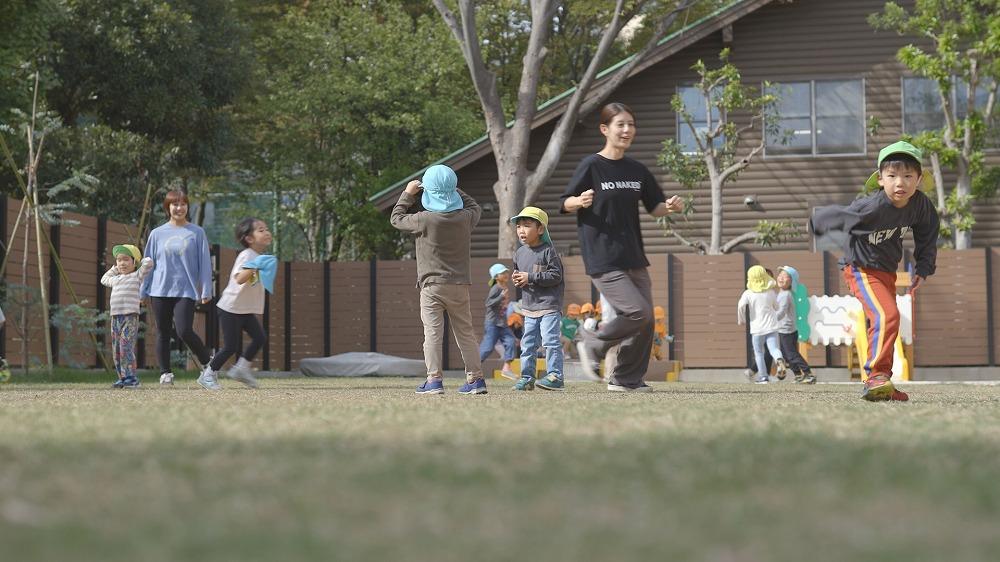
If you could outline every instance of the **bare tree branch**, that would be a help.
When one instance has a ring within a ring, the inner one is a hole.
[[[721,247],[721,253],[727,253],[737,246],[746,242],[756,240],[757,233],[754,231],[748,231],[732,239]]]
[[[764,147],[764,141],[762,140],[759,144],[752,149],[750,153],[740,160],[722,171],[720,175],[722,182],[725,182],[727,178],[745,168],[750,164],[752,160]]]
[[[689,240],[676,231],[676,230],[672,228],[668,230],[671,234],[684,245],[698,249],[701,254],[707,253],[709,247],[708,244],[701,240]]]

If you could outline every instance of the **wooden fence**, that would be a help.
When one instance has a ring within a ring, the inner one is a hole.
[[[263,322],[269,337],[258,364],[267,370],[295,370],[301,359],[353,351],[373,351],[417,359],[423,356],[415,261],[373,261],[369,262],[281,263],[274,294],[268,296]],[[649,256],[655,303],[667,309],[669,332],[676,337],[669,349],[669,359],[682,361],[686,368],[733,368],[745,366],[748,358],[747,331],[736,323],[736,303],[743,289],[745,269],[758,263],[773,269],[784,264],[796,266],[811,294],[847,294],[834,254],[803,251],[755,251],[721,256],[678,254]],[[917,294],[915,311],[916,333],[915,361],[917,366],[969,366],[996,365],[996,343],[1000,337],[997,307],[1000,289],[994,281],[1000,274],[1000,249],[981,248],[963,251],[940,250],[936,273]],[[98,282],[111,263],[111,247],[134,240],[135,227],[82,215],[68,214],[79,226],[47,227],[46,232],[57,249],[69,282],[54,274],[47,275],[52,302],[63,307],[79,299],[84,306],[106,311],[109,292]],[[22,364],[21,335],[14,327],[18,310],[10,304],[14,286],[22,283],[22,270],[26,267],[27,285],[38,287],[38,272],[33,229],[28,234],[28,251],[25,257],[25,231],[21,227],[8,250],[6,312],[9,320],[0,340],[0,352],[14,365]],[[85,335],[70,328],[51,328],[53,351],[61,364],[96,365],[98,360]],[[578,255],[564,258],[566,273],[565,303],[592,302],[597,296]],[[473,323],[481,337],[489,266],[498,260],[472,259],[473,282],[471,289]],[[45,358],[40,308],[31,311],[28,354],[34,362]],[[808,360],[815,366],[845,366],[845,347],[812,348]],[[217,295],[239,252],[214,246]],[[195,325],[211,347],[217,348],[221,339],[213,312],[198,313]],[[21,201],[0,198],[0,234],[8,241]],[[144,367],[154,363],[154,326],[148,321],[138,359]],[[451,336],[443,352],[448,368],[461,368],[461,355]],[[55,272],[55,261],[46,248],[41,256],[47,272]],[[109,349],[107,334],[100,334],[102,345]],[[650,367],[665,372],[665,364]]]

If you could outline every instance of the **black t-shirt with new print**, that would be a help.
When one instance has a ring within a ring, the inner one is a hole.
[[[587,274],[593,276],[612,271],[648,267],[649,263],[645,256],[637,205],[641,201],[647,211],[652,212],[665,198],[655,178],[643,164],[627,156],[617,160],[608,159],[598,154],[594,154],[582,159],[561,198],[560,210],[565,213],[565,199],[571,196],[578,196],[589,189],[595,190],[593,204],[588,208],[582,208],[577,211],[578,236],[581,246],[581,251]]]

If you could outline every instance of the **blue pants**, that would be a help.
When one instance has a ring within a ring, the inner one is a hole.
[[[557,311],[538,318],[524,317],[524,332],[521,342],[522,349],[521,358],[521,377],[535,377],[537,350],[540,344],[545,348],[546,366],[548,374],[552,374],[561,379],[563,378],[563,352],[560,337],[561,314]]]
[[[516,339],[511,329],[507,326],[499,326],[486,324],[484,328],[484,336],[479,349],[480,355],[480,362],[489,357],[498,341],[502,342],[504,350],[503,358],[504,362],[513,360],[516,356]]]
[[[757,374],[767,376],[769,372],[766,365],[764,349],[765,345],[773,358],[776,360],[783,359],[779,344],[778,332],[770,332],[772,333],[757,335],[752,335],[752,341],[757,368]]]

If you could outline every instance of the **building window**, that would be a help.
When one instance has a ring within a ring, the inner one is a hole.
[[[945,128],[945,118],[937,82],[933,79],[920,77],[904,77],[902,82],[903,90],[903,133],[915,135],[930,130],[939,130]],[[951,99],[957,119],[964,119],[967,114],[966,98],[969,86],[964,82],[957,81],[951,93]],[[985,109],[990,89],[990,84],[980,84],[977,88],[975,102],[976,109]]]
[[[692,116],[692,123],[698,135],[703,137],[708,130],[708,120],[704,97],[698,88],[690,86],[682,86],[677,89],[685,109]],[[685,153],[695,153],[699,152],[698,144],[690,128],[679,113],[676,118],[677,136],[677,142],[682,146]],[[721,120],[719,109],[713,105],[711,112],[711,124],[714,129]],[[716,148],[721,147],[725,142],[724,136],[720,136],[713,141]]]
[[[853,80],[818,80],[772,84],[766,91],[779,95],[779,100],[775,107],[777,119],[777,131],[767,133],[765,151],[768,156],[810,155],[836,155],[863,154],[865,149],[864,104],[864,84],[861,79]]]

